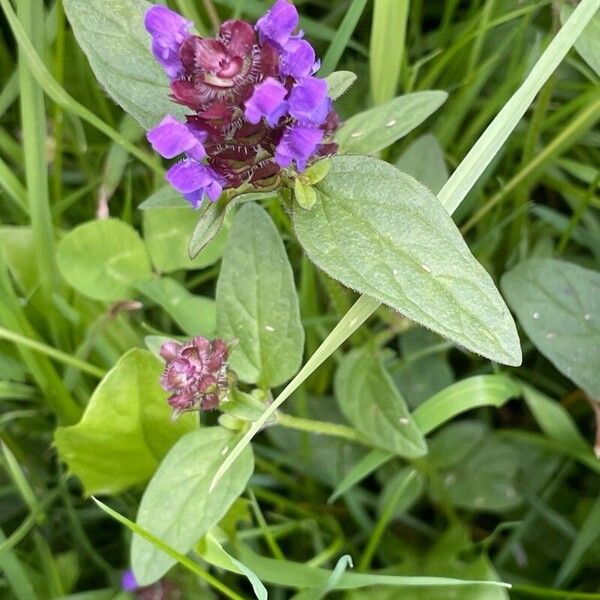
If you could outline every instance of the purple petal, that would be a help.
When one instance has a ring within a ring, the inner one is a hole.
[[[123,591],[133,592],[138,589],[138,585],[132,570],[128,569],[122,574],[121,581],[121,587]]]
[[[291,91],[289,101],[289,114],[302,124],[309,124],[318,126],[324,123],[331,108],[331,101],[328,95],[327,84],[325,80],[314,78],[316,77],[307,77],[296,84]]]
[[[291,37],[283,49],[280,60],[280,71],[283,75],[290,76],[296,79],[301,79],[313,74],[318,68],[319,63],[316,60],[315,52],[310,43],[304,40]]]
[[[298,14],[296,9],[292,3],[287,0],[277,0],[270,10],[261,18],[256,22],[256,28],[261,35],[261,40],[268,40],[280,46],[284,46],[288,41],[292,33],[296,28],[298,24]]]
[[[268,77],[254,89],[253,95],[246,101],[245,110],[245,115],[249,122],[257,125],[264,116],[268,123],[273,127],[277,124],[279,120],[287,110],[287,103],[285,99],[287,91],[283,84],[273,78]]]
[[[305,171],[307,161],[314,155],[316,150],[323,138],[324,134],[321,129],[314,127],[309,127],[298,125],[294,125],[287,129],[277,147],[275,157],[276,162],[282,167],[286,167],[290,165],[295,160],[299,172]]]
[[[173,158],[185,152],[195,159],[200,161],[206,154],[203,144],[207,137],[206,133],[197,129],[193,129],[190,125],[179,122],[172,115],[167,115],[158,126],[151,130],[147,134],[147,138],[155,151],[165,158]]]
[[[148,9],[145,15],[145,27],[152,37],[152,50],[156,59],[164,68],[171,80],[177,79],[185,73],[179,55],[179,51],[183,43],[188,36],[193,24],[177,13],[163,6],[156,5]]]
[[[216,201],[222,192],[223,182],[213,169],[194,160],[190,159],[186,159],[177,163],[171,167],[167,173],[167,179],[174,188],[186,197],[193,207],[198,208],[201,204],[206,194],[212,201]]]

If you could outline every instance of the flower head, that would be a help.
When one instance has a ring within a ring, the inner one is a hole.
[[[229,389],[229,381],[227,375],[227,360],[229,352],[229,348],[223,340],[217,339],[211,341],[199,335],[186,343],[166,342],[161,348],[160,352],[161,356],[166,362],[165,370],[161,378],[161,384],[164,389],[172,394],[168,400],[175,417],[183,412],[193,410],[213,410],[226,395]]]
[[[148,133],[148,139],[155,150],[165,158],[183,157],[167,172],[167,179],[195,208],[199,207],[204,199],[217,200],[222,190],[248,184],[258,188],[272,188],[277,182],[281,169],[293,166],[302,172],[310,161],[335,152],[337,148],[332,139],[338,124],[325,81],[313,76],[320,66],[314,50],[298,29],[298,13],[290,0],[277,0],[270,10],[256,24],[257,35],[251,24],[240,20],[231,20],[223,23],[216,37],[210,39],[188,34],[191,23],[164,7],[152,7],[146,14],[146,26],[152,37],[153,52],[169,74],[172,100],[192,110],[183,124],[169,115]]]
[[[138,589],[138,584],[132,570],[128,569],[122,573],[121,580],[121,587],[123,591],[132,592]]]

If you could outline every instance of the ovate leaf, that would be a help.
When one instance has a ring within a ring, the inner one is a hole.
[[[234,433],[220,427],[210,427],[193,431],[181,439],[171,450],[162,463],[145,491],[138,514],[136,523],[182,554],[187,553],[200,538],[223,518],[235,500],[243,491],[253,471],[254,466],[252,450],[248,446],[232,465],[219,486],[209,492],[210,483],[225,453],[232,448],[236,441]],[[148,585],[159,579],[176,563],[175,559],[163,553],[152,544],[138,536],[134,536],[131,551],[131,564],[139,585]]]
[[[523,328],[536,347],[553,363],[556,368],[582,388],[595,400],[600,401],[600,373],[598,358],[600,354],[600,273],[562,261],[549,259],[533,259],[521,263],[503,277],[502,287]]]
[[[290,379],[299,369],[302,357],[304,338],[292,270],[287,257],[283,243],[275,226],[266,211],[253,203],[243,206],[236,216],[224,256],[216,293],[217,303],[217,325],[219,336],[226,340],[238,339],[239,344],[231,353],[230,364],[242,380],[249,383],[257,383],[265,387],[275,387]]]
[[[346,356],[338,369],[335,379],[335,390],[336,398],[342,412],[351,424],[368,439],[375,447],[387,450],[401,456],[412,458],[427,454],[427,445],[421,433],[412,418],[404,401],[390,377],[383,367],[380,359],[369,347],[351,352]]]
[[[64,0],[64,8],[79,44],[85,53],[99,82],[114,100],[146,129],[156,125],[166,113],[183,118],[185,110],[169,99],[169,82],[167,76],[150,51],[151,38],[144,28],[144,17],[146,10],[153,5],[145,0]]]
[[[469,349],[493,360],[513,365],[521,364],[521,352],[514,322],[491,278],[473,257],[452,220],[433,194],[415,180],[385,162],[369,157],[337,156],[332,159],[332,170],[316,187],[319,199],[311,210],[295,209],[293,215],[294,230],[309,258],[319,267],[343,284],[393,307],[411,319]]]
[[[360,113],[347,120],[344,125],[336,134],[336,141],[340,146],[340,150],[347,153],[371,154],[389,146],[407,134],[420,124],[443,104],[447,98],[447,93],[442,91],[424,91],[413,93],[398,97],[382,105]]]
[[[117,219],[112,219],[90,221],[71,230],[61,241],[58,247],[57,258],[60,271],[70,285],[83,294],[94,299],[104,301],[116,301],[132,297],[135,293],[133,288],[137,282],[149,279],[152,275],[147,252],[144,244],[138,234],[132,227]]]
[[[94,393],[80,422],[73,426],[58,428],[55,434],[55,441],[60,456],[68,465],[71,472],[80,478],[88,494],[116,494],[132,485],[145,482],[152,476],[162,458],[179,437],[196,426],[193,416],[185,415],[173,423],[170,418],[170,408],[166,401],[167,395],[161,388],[159,381],[163,366],[159,360],[149,352],[139,349],[133,349],[123,357],[101,382]]]

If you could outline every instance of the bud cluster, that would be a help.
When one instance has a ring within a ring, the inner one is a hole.
[[[203,337],[199,336],[186,343],[167,342],[161,346],[160,353],[161,357],[166,361],[166,367],[160,381],[163,388],[171,394],[168,401],[173,410],[173,416],[176,417],[183,412],[194,410],[214,410],[222,399],[227,395],[230,383],[227,374],[227,360],[229,353],[228,345],[222,340],[216,339],[211,341]]]
[[[239,188],[243,183],[264,189],[276,184],[280,169],[292,166],[301,173],[312,159],[334,153],[338,148],[331,140],[339,124],[325,81],[314,76],[320,65],[311,46],[297,30],[299,14],[289,0],[279,0],[254,26],[242,20],[231,20],[222,24],[216,38],[209,39],[190,34],[192,23],[164,6],[153,6],[146,12],[145,25],[152,38],[152,51],[170,79],[171,99],[193,111],[183,124],[170,115],[148,133],[148,139],[156,151],[166,158],[185,157],[168,169],[167,180],[197,209],[206,196],[215,202],[224,188]]]

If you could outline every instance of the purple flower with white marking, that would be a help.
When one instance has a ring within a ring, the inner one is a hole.
[[[278,164],[283,167],[287,167],[295,160],[299,171],[304,171],[308,160],[314,155],[319,145],[323,141],[324,132],[320,129],[316,127],[293,125],[286,130],[276,149],[275,159]]]
[[[256,24],[256,28],[259,32],[262,40],[266,40],[280,47],[285,46],[298,24],[298,14],[294,6],[287,0],[277,0],[267,14],[259,19]]]
[[[161,6],[154,6],[146,13],[146,27],[152,37],[152,50],[169,75],[172,101],[191,109],[183,123],[168,115],[146,135],[154,150],[168,160],[181,156],[181,160],[168,170],[167,179],[194,207],[198,208],[206,197],[215,202],[223,190],[232,189],[248,184],[258,189],[274,189],[279,183],[283,168],[292,168],[302,172],[310,162],[338,150],[332,138],[339,123],[329,95],[326,82],[313,76],[320,66],[314,50],[298,29],[298,13],[290,0],[277,0],[265,16],[258,20],[256,28],[243,20],[224,21],[215,38],[203,38],[189,33],[191,25],[186,19]]]
[[[223,179],[209,166],[203,164],[193,159],[188,158],[173,165],[167,173],[167,179],[171,185],[185,197],[194,208],[199,208],[202,204],[203,200],[207,197],[214,202],[218,199],[222,192],[224,183]]]
[[[271,127],[276,126],[282,116],[286,113],[288,106],[285,99],[288,94],[287,90],[283,84],[273,78],[269,77],[255,87],[253,94],[246,102],[245,107],[245,115],[248,121],[252,124],[258,124],[263,116]]]
[[[315,52],[310,43],[303,39],[291,38],[285,46],[280,54],[279,67],[280,65],[280,74],[292,77],[297,80],[307,77],[315,73],[320,68],[320,62],[316,58]]]
[[[177,13],[163,6],[152,6],[145,14],[145,28],[152,36],[152,50],[156,59],[164,68],[171,81],[178,79],[184,75],[184,71],[179,52],[183,43],[189,36],[189,31],[192,27],[192,23]]]
[[[187,124],[181,123],[170,115],[167,115],[158,126],[151,130],[147,134],[147,138],[155,151],[165,158],[173,158],[181,154],[185,153],[190,157],[198,161],[202,160],[207,155],[202,142],[207,140],[208,134]]]
[[[296,84],[291,91],[289,99],[289,114],[300,123],[304,125],[308,124],[319,126],[324,123],[331,109],[331,101],[328,95],[328,91],[327,84],[324,80],[313,77],[307,77]]]

